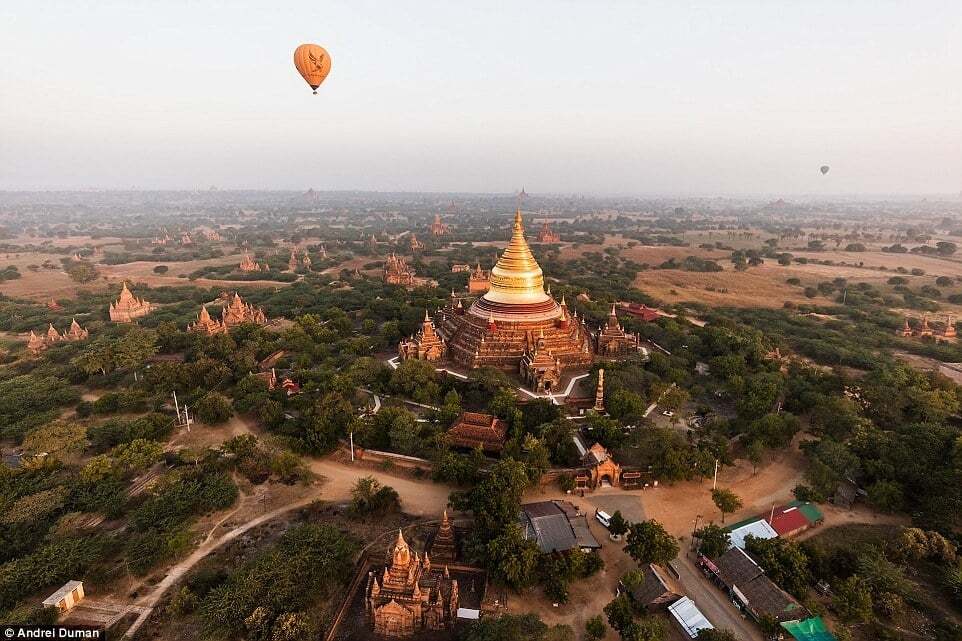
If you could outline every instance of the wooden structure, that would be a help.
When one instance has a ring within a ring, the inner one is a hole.
[[[76,606],[80,601],[84,599],[85,595],[82,581],[74,580],[68,582],[41,603],[45,607],[56,607],[60,614],[65,614]]]

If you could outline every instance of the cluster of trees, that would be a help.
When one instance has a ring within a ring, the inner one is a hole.
[[[342,534],[335,526],[322,524],[303,524],[292,527],[274,544],[258,552],[233,570],[210,566],[202,567],[187,578],[185,586],[170,600],[167,611],[176,616],[194,615],[198,617],[206,634],[214,637],[258,639],[296,639],[309,638],[320,633],[323,623],[317,615],[317,603],[337,596],[350,577],[356,542]]]
[[[549,554],[541,553],[535,542],[526,538],[519,521],[522,494],[530,481],[527,465],[508,456],[501,460],[470,489],[451,493],[450,504],[457,509],[471,511],[474,517],[474,527],[465,546],[467,554],[487,569],[494,580],[517,589],[540,583],[552,598],[562,603],[567,601],[569,583],[597,573],[604,565],[599,556],[575,550]]]

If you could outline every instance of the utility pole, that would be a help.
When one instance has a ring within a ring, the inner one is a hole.
[[[180,425],[181,423],[181,416],[178,402],[176,394],[176,391],[173,391],[173,398],[175,405],[175,409],[177,417],[177,424]]]
[[[186,404],[184,408],[184,413],[185,423],[187,430],[188,434],[190,432],[190,428],[191,420],[188,411],[188,407]]]
[[[715,464],[714,470],[713,491],[718,488],[717,487],[717,477],[718,473],[719,461],[720,460],[716,459]]]
[[[351,462],[355,462],[354,444],[353,441],[353,431],[351,431],[350,434],[350,440],[351,458]]]

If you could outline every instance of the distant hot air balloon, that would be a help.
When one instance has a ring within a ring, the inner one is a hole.
[[[824,175],[828,173],[830,169],[829,165],[824,165],[820,167],[820,171],[822,175]]]
[[[318,94],[316,90],[324,81],[331,69],[331,58],[327,51],[321,46],[314,44],[302,44],[295,50],[293,58],[296,69],[313,90],[313,94]]]

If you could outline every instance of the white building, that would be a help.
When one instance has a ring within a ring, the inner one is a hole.
[[[68,582],[49,597],[43,601],[43,607],[57,607],[61,614],[66,613],[78,604],[85,597],[82,581],[73,580]]]

